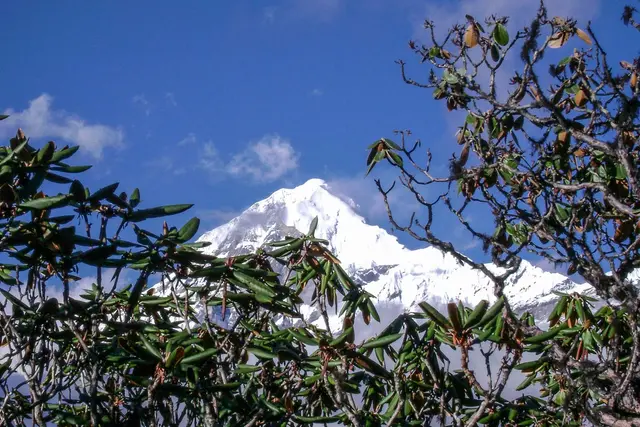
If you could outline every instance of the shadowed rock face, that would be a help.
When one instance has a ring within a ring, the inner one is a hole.
[[[377,298],[382,323],[405,310],[418,310],[418,302],[427,301],[437,305],[459,300],[473,306],[483,299],[494,302],[493,289],[488,278],[479,272],[457,263],[455,259],[434,248],[410,250],[399,243],[396,238],[379,227],[370,225],[355,211],[356,205],[350,200],[346,200],[333,193],[328,184],[318,179],[313,179],[296,188],[278,190],[267,198],[254,204],[233,220],[202,235],[198,240],[212,243],[204,252],[221,256],[231,256],[255,250],[271,242],[306,233],[313,218],[317,216],[319,221],[315,236],[328,240],[331,249],[341,261],[346,271],[369,292]],[[539,320],[545,320],[558,298],[552,291],[569,292],[588,292],[592,289],[587,285],[575,283],[561,274],[546,272],[524,260],[521,269],[509,279],[504,292],[517,312],[531,311]],[[307,322],[319,321],[319,314],[312,306],[305,306],[302,311]],[[334,314],[329,318],[333,332],[341,329],[342,321]],[[301,296],[308,304],[312,291],[309,286]],[[279,319],[282,325],[291,325],[290,319]],[[274,264],[275,271],[283,271],[283,266]],[[500,268],[487,264],[491,270],[498,272]],[[374,329],[368,326],[367,335]]]

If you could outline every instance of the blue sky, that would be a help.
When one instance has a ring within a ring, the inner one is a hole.
[[[396,59],[412,60],[407,40],[422,36],[421,25],[426,16],[445,26],[463,21],[466,12],[479,18],[493,11],[512,16],[511,27],[528,23],[538,2],[534,0],[464,0],[460,1],[372,0],[189,1],[180,4],[164,1],[83,1],[61,0],[53,2],[13,2],[4,6],[1,29],[3,39],[2,110],[9,109],[15,121],[0,125],[0,138],[8,137],[19,124],[39,144],[48,139],[82,145],[82,160],[95,165],[87,177],[89,185],[96,188],[118,180],[127,192],[139,186],[146,206],[173,203],[196,203],[195,211],[203,220],[203,231],[221,223],[278,188],[297,185],[315,176],[332,182],[362,205],[363,213],[373,222],[387,226],[372,179],[364,179],[366,146],[380,136],[391,136],[394,129],[409,128],[431,148],[442,169],[456,147],[452,137],[456,123],[442,103],[434,103],[429,92],[407,86],[401,80]],[[553,14],[576,16],[582,24],[592,19],[605,46],[612,46],[614,56],[624,51],[619,18],[624,2],[605,8],[603,0],[548,2]],[[410,208],[406,200],[398,199],[399,206]],[[427,70],[413,66],[414,73]]]

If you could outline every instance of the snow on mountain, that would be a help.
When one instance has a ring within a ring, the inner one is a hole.
[[[238,249],[253,250],[273,240],[274,236],[284,233],[306,232],[312,219],[317,216],[319,221],[316,236],[329,240],[334,251],[345,264],[360,268],[367,268],[377,264],[399,263],[411,253],[392,236],[379,227],[366,224],[363,218],[354,211],[355,204],[344,201],[330,192],[327,183],[319,179],[312,179],[293,189],[280,189],[267,198],[254,204],[240,215],[226,224],[202,235],[199,240],[213,243],[207,249],[212,252],[230,254]]]
[[[316,236],[328,240],[332,251],[337,255],[346,271],[357,281],[365,285],[365,289],[377,298],[376,305],[391,305],[401,310],[416,309],[419,302],[426,301],[437,305],[459,300],[473,305],[485,298],[491,302],[495,299],[490,281],[484,274],[459,263],[450,255],[446,255],[435,248],[411,250],[399,243],[397,239],[378,226],[370,225],[356,211],[355,202],[336,195],[327,183],[319,179],[312,179],[294,189],[280,189],[265,199],[254,204],[233,220],[202,235],[198,240],[212,243],[203,251],[220,256],[231,256],[251,251],[289,235],[305,234],[314,216],[319,218]],[[538,317],[546,317],[545,312],[557,297],[551,291],[576,292],[589,292],[589,286],[576,284],[561,274],[546,272],[524,260],[520,270],[509,279],[505,292],[514,308],[519,311],[530,310]],[[308,322],[319,321],[317,312],[313,307],[305,306],[300,309]],[[334,315],[330,320],[331,330],[340,329],[341,321]],[[498,271],[497,267],[488,265],[492,271]]]

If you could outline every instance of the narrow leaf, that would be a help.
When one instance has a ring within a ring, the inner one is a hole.
[[[443,328],[450,329],[451,325],[447,319],[432,306],[425,302],[421,302],[419,305],[423,311],[428,314],[431,319]]]
[[[146,209],[135,211],[128,217],[129,221],[133,222],[137,222],[142,221],[147,219],[156,218],[178,214],[184,212],[189,209],[194,205],[192,204],[179,204],[175,205],[170,205]]]
[[[200,223],[200,218],[194,217],[187,222],[178,232],[178,238],[180,242],[185,242],[189,240],[197,233]]]
[[[398,339],[404,335],[401,332],[396,334],[388,335],[371,340],[363,344],[361,348],[367,349],[381,347],[386,346],[398,340]]]

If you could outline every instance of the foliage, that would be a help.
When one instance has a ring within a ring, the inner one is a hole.
[[[546,332],[528,316],[516,317],[507,299],[498,322],[483,335],[464,336],[463,320],[447,321],[434,312],[429,314],[441,326],[457,332],[448,339],[462,346],[462,365],[468,364],[466,344],[492,339],[512,357],[501,365],[499,377],[503,380],[516,368],[530,374],[520,388],[529,396],[509,403],[502,396],[502,380],[483,388],[474,373],[464,368],[466,383],[476,390],[473,416],[465,419],[460,409],[449,413],[455,425],[480,423],[488,417],[506,424],[510,414],[519,420],[528,402],[538,402],[540,414],[526,422],[544,425],[567,425],[587,420],[597,425],[640,425],[640,336],[638,328],[639,291],[634,273],[640,265],[640,119],[640,57],[613,64],[590,25],[580,29],[574,20],[548,16],[543,3],[529,26],[518,31],[508,30],[508,18],[493,16],[481,23],[469,15],[465,26],[456,26],[439,38],[433,22],[425,21],[428,43],[409,42],[410,48],[429,69],[427,82],[409,78],[406,62],[399,61],[404,82],[431,91],[434,99],[444,101],[451,114],[463,113],[456,137],[460,152],[450,160],[450,174],[438,178],[432,171],[429,149],[424,162],[419,158],[421,142],[409,143],[410,131],[401,131],[399,144],[385,137],[369,146],[368,173],[383,160],[399,171],[401,184],[420,204],[424,215],[414,213],[408,226],[400,225],[387,197],[396,184],[386,189],[376,180],[393,226],[454,256],[459,261],[483,272],[493,281],[495,297],[502,298],[506,281],[518,272],[524,254],[531,253],[591,284],[603,307],[593,313],[590,299],[576,295],[562,295],[549,320],[550,329]],[[453,243],[439,237],[437,222],[442,212],[449,212],[503,270],[498,274],[463,254]],[[635,8],[625,6],[623,17],[631,45],[639,28]],[[490,217],[495,221],[491,229],[470,222],[470,214]],[[532,361],[519,363],[523,351],[537,354]],[[542,400],[536,399],[534,385],[540,387]]]
[[[216,425],[233,426],[325,424],[368,425],[579,425],[586,418],[597,424],[634,425],[639,417],[637,291],[626,278],[637,265],[638,141],[638,60],[626,62],[615,76],[591,28],[579,31],[571,20],[548,19],[543,7],[528,29],[512,34],[504,18],[487,20],[487,29],[471,17],[466,27],[454,27],[444,43],[421,47],[411,47],[433,70],[431,81],[422,85],[404,76],[408,82],[429,88],[453,110],[464,109],[469,116],[458,133],[463,152],[451,161],[452,176],[436,178],[416,161],[416,147],[386,139],[375,142],[368,160],[369,171],[384,158],[400,170],[403,184],[422,202],[429,216],[418,235],[413,226],[399,227],[387,203],[393,225],[482,271],[494,281],[496,298],[471,307],[449,303],[446,316],[427,303],[392,320],[378,336],[357,343],[356,315],[366,324],[380,319],[370,295],[350,277],[324,241],[315,237],[316,219],[306,234],[290,237],[250,254],[220,259],[202,242],[191,242],[200,224],[195,217],[178,228],[154,221],[189,210],[190,204],[143,208],[140,190],[117,194],[117,183],[93,192],[72,176],[88,169],[66,163],[78,147],[57,148],[53,141],[34,149],[21,130],[0,153],[0,291],[4,298],[0,303],[0,424],[5,425]],[[592,285],[604,305],[596,310],[593,297],[561,294],[545,332],[530,314],[515,315],[503,293],[504,283],[517,270],[522,252],[530,251],[571,267]],[[494,274],[437,237],[432,228],[435,203],[443,203],[484,245],[505,273]],[[591,49],[577,52],[552,67],[553,87],[545,90],[536,71],[549,47],[561,50],[575,34]],[[523,71],[514,78],[515,89],[504,102],[497,99],[496,72],[517,43],[522,44]],[[473,229],[464,216],[471,205],[489,206],[498,227],[491,235]],[[300,315],[301,291],[311,285],[314,305],[320,310],[323,327],[307,323]],[[527,374],[520,398],[508,399],[503,395],[514,370]],[[447,186],[434,204],[418,193],[421,185]],[[469,368],[473,351],[487,360],[488,379]],[[489,69],[490,90],[483,90],[476,81],[479,69]],[[345,319],[341,330],[330,330],[329,313],[333,311]],[[447,347],[461,355],[461,370],[451,370]],[[76,298],[79,281],[95,276],[93,285]],[[499,355],[500,367],[492,376],[490,356]],[[625,22],[635,26],[634,9],[625,10]],[[159,273],[163,285],[150,287],[148,282]],[[282,319],[299,323],[289,329],[278,326]]]
[[[570,399],[549,372],[549,363],[516,365],[523,351],[542,351],[551,344],[581,358],[587,350],[595,352],[627,333],[624,318],[609,323],[610,311],[590,312],[588,300],[566,295],[555,317],[553,344],[549,335],[524,339],[524,330],[511,328],[518,320],[503,312],[504,298],[491,305],[485,301],[473,310],[450,303],[448,318],[424,302],[422,312],[399,315],[379,335],[357,344],[354,317],[359,315],[365,324],[380,318],[368,294],[348,276],[338,260],[326,247],[327,242],[314,237],[317,218],[304,236],[286,238],[254,253],[225,259],[200,251],[206,244],[188,242],[197,232],[199,221],[193,218],[177,229],[164,222],[159,233],[141,227],[145,220],[185,212],[190,204],[142,208],[140,190],[116,195],[116,183],[93,192],[65,175],[87,169],[63,163],[77,148],[57,148],[51,141],[36,151],[21,132],[0,153],[2,171],[2,301],[0,313],[0,388],[3,393],[0,414],[2,425],[46,424],[69,425],[298,425],[335,422],[351,425],[423,425],[441,417],[457,424],[475,420],[485,424],[507,419],[525,426],[532,419],[563,423],[562,412],[549,412],[545,400],[528,397],[513,401],[497,400],[484,404],[487,394],[464,363],[461,371],[450,373],[444,347],[460,348],[466,361],[472,345],[491,344],[485,356],[499,348],[508,348],[503,365],[532,373],[528,383],[541,382],[555,398],[551,404],[561,407]],[[301,321],[300,327],[280,328],[278,318],[300,319],[300,295],[305,286],[314,286],[313,302],[326,322],[322,328]],[[94,267],[96,281],[75,298],[77,282]],[[342,330],[332,332],[327,315],[332,310],[345,316]],[[628,367],[631,343],[626,341],[618,363]],[[148,287],[148,279],[157,272],[163,276],[163,286]],[[215,319],[205,307],[217,308],[225,319]],[[273,270],[277,263],[287,267],[284,277]],[[583,344],[575,351],[574,337],[581,337]],[[60,188],[62,192],[42,191],[43,186]],[[72,221],[84,223],[79,233]],[[505,387],[507,375],[495,387]]]
[[[79,147],[57,148],[53,141],[35,150],[20,129],[7,147],[0,147],[1,243],[0,365],[0,424],[5,425],[44,424],[73,425],[233,425],[304,423],[352,418],[357,423],[355,404],[344,403],[361,382],[390,373],[353,348],[351,334],[335,334],[316,328],[281,329],[275,324],[278,315],[299,319],[300,292],[308,282],[316,286],[316,302],[326,311],[337,304],[337,294],[345,295],[342,312],[350,319],[359,311],[367,323],[378,316],[368,294],[349,279],[336,258],[323,246],[327,242],[314,238],[315,220],[306,236],[273,243],[274,249],[226,259],[200,252],[206,243],[189,243],[198,230],[199,220],[195,217],[179,228],[163,223],[159,233],[142,227],[146,220],[182,213],[192,205],[172,205],[142,209],[140,190],[117,194],[117,183],[92,191],[67,175],[89,169],[64,163]],[[95,278],[95,282],[78,297],[74,297],[81,275]],[[233,313],[233,323],[216,322],[208,308],[218,308],[222,314]],[[356,362],[365,370],[341,386],[347,369]],[[274,272],[270,261],[287,265],[288,276],[283,278]],[[153,274],[162,274],[163,286],[147,287]],[[85,225],[77,230],[74,220]]]

